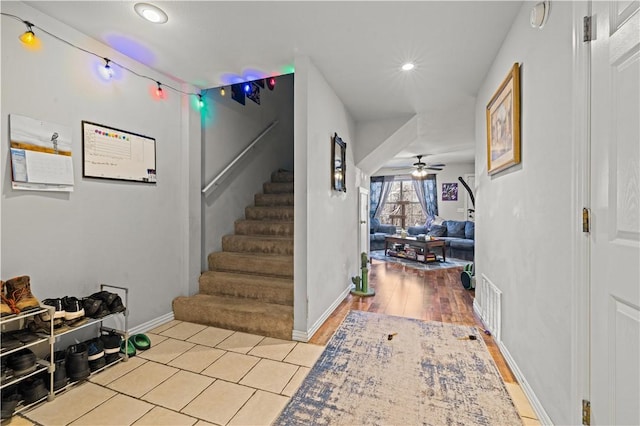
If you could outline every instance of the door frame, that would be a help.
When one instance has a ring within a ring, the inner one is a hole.
[[[573,2],[573,44],[572,73],[574,77],[572,90],[573,122],[573,136],[572,145],[573,149],[572,176],[572,213],[571,224],[574,231],[572,240],[571,261],[573,277],[571,281],[573,298],[572,302],[571,347],[572,360],[571,375],[571,400],[573,401],[570,420],[572,424],[582,424],[582,401],[590,399],[590,296],[591,291],[590,270],[590,234],[582,232],[582,209],[591,207],[590,192],[591,188],[590,181],[591,174],[590,159],[590,137],[591,117],[590,113],[591,93],[591,46],[589,42],[583,42],[583,17],[591,15],[591,0],[584,2]]]
[[[366,203],[367,211],[368,213],[370,206],[369,193],[369,189],[359,186],[358,189],[357,221],[358,225],[358,249],[357,258],[360,259],[361,254],[364,250],[364,252],[369,253],[369,245],[370,241],[368,237],[368,233],[366,233],[367,238],[363,238],[361,234],[362,230],[360,214],[361,210],[361,204],[362,196],[365,195],[366,199]],[[365,230],[369,230],[369,213],[366,216],[366,223]],[[365,247],[360,247],[360,242],[365,240]]]

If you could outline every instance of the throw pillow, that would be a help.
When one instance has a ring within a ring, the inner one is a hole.
[[[449,220],[445,221],[443,225],[445,225],[447,229],[447,237],[465,238],[465,221],[457,221]]]
[[[433,220],[432,224],[439,225],[443,225],[444,221],[444,219],[438,216],[435,216],[433,219]]]
[[[435,237],[442,237],[447,236],[447,229],[445,226],[433,224],[430,229],[428,233],[428,235]]]
[[[465,238],[470,239],[474,239],[475,229],[475,223],[470,221],[467,221],[465,225]]]

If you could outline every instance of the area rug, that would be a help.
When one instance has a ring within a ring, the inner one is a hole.
[[[522,425],[521,421],[482,338],[474,327],[423,321],[352,310],[338,329],[298,390],[276,420],[274,425]]]
[[[401,264],[415,269],[426,270],[442,269],[456,267],[462,267],[472,262],[472,261],[449,258],[444,262],[440,261],[430,262],[426,264],[411,260],[388,256],[385,256],[385,250],[377,250],[369,252],[369,256],[374,259],[386,262]]]

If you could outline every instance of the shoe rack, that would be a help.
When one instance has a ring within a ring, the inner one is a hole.
[[[128,347],[131,343],[129,342],[128,323],[129,304],[128,299],[128,288],[106,284],[100,284],[100,291],[121,290],[124,294],[124,311],[107,315],[100,318],[87,318],[87,322],[60,332],[55,332],[53,320],[49,321],[50,325],[49,334],[41,333],[34,333],[39,338],[11,349],[0,351],[0,357],[3,358],[22,349],[40,345],[48,344],[48,350],[49,359],[53,361],[57,342],[59,346],[60,337],[76,333],[82,329],[99,325],[99,333],[106,332],[113,333],[123,336],[125,353],[121,353],[118,360],[108,364],[103,367],[91,372],[88,378],[78,381],[69,383],[63,387],[54,390],[54,382],[55,362],[50,362],[43,359],[37,359],[35,371],[16,377],[3,377],[0,381],[0,390],[18,384],[27,378],[38,374],[47,371],[49,375],[49,390],[47,396],[28,404],[19,403],[13,415],[30,408],[46,400],[51,401],[55,398],[55,395],[88,379],[94,375],[122,361],[128,361]],[[53,319],[55,312],[55,306],[44,306],[34,310],[4,317],[0,321],[0,328],[3,332],[24,329],[29,318],[49,311],[49,316]],[[120,316],[124,317],[124,330],[106,327],[102,324],[106,320]],[[66,348],[59,348],[59,350],[66,350]],[[14,325],[15,321],[21,321]]]

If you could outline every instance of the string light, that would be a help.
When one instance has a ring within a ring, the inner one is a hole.
[[[111,78],[113,75],[113,69],[109,64],[115,64],[120,68],[138,77],[153,81],[158,85],[155,94],[161,98],[165,97],[164,87],[179,93],[186,95],[198,97],[200,101],[203,92],[199,93],[187,92],[160,82],[149,76],[137,72],[117,62],[111,60],[91,51],[76,45],[52,33],[37,25],[23,19],[18,16],[0,11],[0,16],[5,16],[21,22],[28,28],[19,38],[25,45],[34,48],[39,46],[39,38],[35,36],[33,29],[34,28],[67,45],[76,49],[97,57],[105,61],[105,65],[101,69],[100,73],[105,74],[105,78]]]
[[[273,90],[275,88],[276,82],[275,78],[273,77],[271,77],[267,79],[267,86],[269,90]]]
[[[220,94],[223,98],[226,94],[225,89],[226,88],[222,87],[220,89]]]
[[[198,104],[200,108],[204,107],[204,101],[201,94],[198,94]]]

